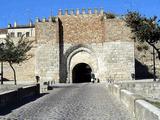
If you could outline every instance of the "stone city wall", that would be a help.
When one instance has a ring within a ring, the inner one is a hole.
[[[105,16],[104,18],[104,22],[105,20],[104,25],[104,36],[105,42],[112,42],[117,41],[128,42],[132,42],[134,41],[130,38],[132,37],[131,30],[130,28],[126,26],[126,24],[123,20],[119,18],[111,19],[105,19]]]
[[[135,43],[135,57],[137,62],[136,62],[137,78],[138,79],[142,79],[153,78],[153,48],[151,46],[144,42],[145,43],[141,43],[137,41]],[[157,78],[160,78],[160,61],[158,57],[157,53],[155,50],[155,55],[156,57],[155,62],[156,74]],[[159,42],[156,44],[157,48],[160,48],[160,44]],[[147,48],[146,50],[143,48]],[[141,49],[142,48],[144,49]]]
[[[44,21],[40,21],[36,23],[35,26],[35,33],[36,37],[35,38],[37,43],[40,44],[50,44],[54,45],[55,43],[59,43],[58,34],[59,36],[58,26],[58,22],[53,23],[55,22]]]
[[[79,60],[75,58],[74,62],[71,58],[71,63],[70,63],[72,67],[71,68],[75,67],[73,66],[81,62],[84,62],[88,64],[92,67],[93,65],[94,72],[97,78],[99,78],[102,82],[102,80],[105,81],[109,79],[116,80],[131,80],[131,74],[135,72],[134,69],[134,43],[130,42],[106,42],[104,43],[95,43],[76,46],[76,47],[71,44],[65,44],[64,47],[64,51],[66,55],[71,48],[72,52],[71,53],[81,48],[86,48],[90,50],[91,50],[90,56],[87,60],[87,57],[83,54],[81,54],[85,52],[85,50],[79,53],[79,58],[78,56]],[[78,54],[78,51],[77,54],[74,55],[73,58]],[[127,48],[127,52],[126,50]]]
[[[75,62],[71,62],[74,54],[70,59],[69,57],[72,53],[77,54],[82,51],[87,52],[89,51],[90,57],[83,59],[91,66],[96,66],[94,71],[96,75],[96,77],[102,80],[114,79],[115,80],[131,80],[131,74],[135,72],[134,69],[134,43],[129,36],[131,36],[130,29],[127,27],[122,19],[114,18],[116,19],[106,19],[102,11],[99,14],[96,10],[94,14],[89,11],[86,15],[83,9],[81,14],[77,13],[75,14],[68,14],[66,10],[65,15],[59,14],[53,23],[51,19],[47,20],[45,19],[41,20],[37,19],[35,26],[35,35],[36,47],[30,52],[34,53],[34,57],[28,61],[26,61],[26,64],[22,65],[24,67],[17,67],[17,74],[18,80],[22,80],[35,79],[36,75],[40,76],[40,80],[46,81],[51,80],[56,82],[60,82],[59,80],[65,82],[70,78],[70,74],[73,69],[69,70],[71,66],[69,66],[77,63]],[[10,69],[6,68],[5,76],[10,77],[11,73]],[[84,58],[86,54],[84,53],[77,58]],[[77,59],[73,61],[78,61]],[[89,60],[93,59],[94,61]],[[76,51],[79,49],[80,51]],[[70,62],[70,64],[67,63]]]
[[[127,27],[125,23],[122,19],[118,18],[112,19],[106,19],[105,15],[103,14],[86,14],[70,15],[66,14],[68,15],[62,15],[58,16],[60,20],[62,23],[63,28],[63,32],[64,38],[63,36],[64,43],[80,44],[94,43],[98,43],[114,41],[132,41],[131,39],[131,35],[132,35],[129,27]]]
[[[58,21],[54,22],[48,21],[44,21],[45,20],[37,22],[35,27],[36,29],[36,38],[37,46],[38,46],[36,50],[36,62],[35,64],[36,68],[35,72],[37,76],[40,76],[40,80],[45,81],[52,81],[59,82],[59,47],[59,32],[58,25],[59,27]]]
[[[132,42],[130,38],[131,32],[130,34],[130,29],[126,27],[124,22],[121,19],[105,20],[103,14],[80,14],[76,15],[70,14],[71,15],[67,14],[63,15],[58,15],[59,19],[55,23],[49,22],[38,22],[36,25],[37,30],[36,31],[36,39],[39,46],[37,53],[37,57],[36,61],[37,65],[36,67],[37,71],[37,74],[39,74],[43,80],[54,79],[57,81],[58,77],[58,74],[60,74],[60,78],[64,82],[68,81],[65,79],[69,79],[73,78],[68,74],[73,71],[68,69],[71,67],[67,64],[68,56],[73,52],[80,48],[85,48],[89,50],[93,53],[91,59],[95,59],[96,63],[90,60],[86,60],[86,57],[84,62],[88,62],[91,66],[96,66],[91,64],[96,64],[97,67],[95,73],[97,77],[101,80],[113,79],[118,80],[131,80],[131,74],[134,73],[134,45],[133,40]],[[79,58],[83,59],[85,56],[81,55]],[[78,63],[79,60],[74,60]],[[59,24],[59,30],[57,27]],[[53,35],[47,35],[52,34]],[[59,45],[58,41],[59,39]],[[72,59],[69,60],[72,61]]]
[[[98,43],[103,42],[104,30],[104,23],[102,19],[103,17],[103,15],[97,15],[93,14],[89,15],[87,14],[83,14],[85,15],[69,15],[59,16],[61,23],[62,21],[63,31],[63,37],[64,43],[71,43],[78,44],[83,43],[81,44],[94,43]]]

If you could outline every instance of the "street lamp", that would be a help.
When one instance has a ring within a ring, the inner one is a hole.
[[[154,77],[153,75],[153,81],[156,81],[156,71],[155,62],[156,58],[155,54],[154,43],[152,43],[153,51],[153,73]],[[157,29],[157,25],[155,19],[152,23],[153,23],[153,26],[154,24]]]
[[[3,59],[1,62],[1,86],[3,83]],[[3,41],[0,45],[0,47],[3,53],[4,45],[4,44]]]
[[[156,73],[155,60],[155,51],[153,46],[153,73],[154,77],[153,75],[153,81],[156,81]]]

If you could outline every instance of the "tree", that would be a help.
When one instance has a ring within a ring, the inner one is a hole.
[[[144,54],[141,55],[141,57],[144,64],[144,58],[146,57],[146,53],[149,49],[149,46],[145,44],[139,44],[141,45],[136,45],[136,47],[139,52],[143,52]]]
[[[159,60],[160,58],[160,51],[158,47],[156,45],[158,41],[159,43],[160,37],[160,26],[159,24],[156,16],[148,18],[139,14],[138,12],[128,12],[125,16],[125,20],[127,24],[131,29],[132,33],[134,34],[133,38],[136,40],[141,41],[139,42],[144,42],[148,43],[152,48],[153,46],[153,67],[154,77],[154,81],[156,81],[156,77],[155,62],[155,51],[154,53],[155,49],[158,55]]]
[[[144,16],[140,15],[140,13],[136,12],[129,12],[125,15],[125,19],[124,19],[127,24],[131,29],[132,33],[134,34],[133,39],[135,39],[141,42],[145,42],[147,43],[155,49],[158,55],[159,60],[160,58],[160,53],[159,48],[156,47],[156,43],[160,40],[160,26],[157,20],[157,17],[156,16],[149,18],[148,18]]]
[[[27,52],[31,50],[33,41],[30,41],[22,35],[19,39],[17,43],[15,42],[14,41],[10,36],[11,35],[8,35],[5,40],[5,42],[3,48],[1,46],[0,51],[0,61],[7,62],[8,62],[13,71],[14,75],[15,86],[17,84],[16,77],[16,72],[13,66],[13,64],[18,64],[25,61],[26,60],[30,59],[32,56],[31,54],[27,54],[29,53]]]
[[[116,15],[112,13],[108,12],[107,14],[105,11],[104,15],[105,15],[107,19],[112,19],[116,18]]]

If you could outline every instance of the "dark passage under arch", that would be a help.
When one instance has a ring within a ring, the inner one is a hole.
[[[92,70],[90,66],[88,64],[84,63],[80,63],[78,64],[73,68],[72,73],[72,77],[73,83],[80,83],[87,82],[91,82],[91,74]]]

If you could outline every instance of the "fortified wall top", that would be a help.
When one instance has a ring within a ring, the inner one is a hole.
[[[83,9],[81,10],[77,8],[76,10],[72,9],[68,10],[69,9],[64,10],[60,9],[58,11],[58,16],[55,17],[59,17],[62,16],[75,15],[104,15],[104,10],[102,8],[100,9],[95,8],[94,11],[91,9],[90,8],[86,10],[87,9]],[[46,18],[42,18],[42,20],[41,20],[37,17],[35,21],[36,22],[52,22],[52,17],[51,15],[48,19]]]
[[[103,9],[98,10],[97,8],[94,9],[94,13],[92,10],[93,9],[88,8],[90,9],[87,10],[83,8],[80,12],[80,9],[76,9],[76,11],[72,9],[70,10],[67,9],[64,11],[60,9],[58,11],[58,16],[65,15],[78,15],[83,14],[81,15],[90,14],[97,14],[95,15],[99,14],[103,15],[104,12]]]
[[[103,35],[104,27],[104,21],[102,20],[103,14],[104,13],[103,9],[97,10],[99,9],[94,9],[93,13],[91,9],[86,10],[86,9],[79,10],[81,9],[77,9],[75,10],[63,10],[65,11],[59,10],[58,13],[58,17],[62,24],[63,28],[63,36],[64,42],[68,43],[85,44],[94,42],[99,43],[97,42],[102,42],[104,39],[104,33]]]
[[[51,16],[48,20],[44,18],[41,22],[38,18],[37,21],[36,28],[36,37],[38,41],[42,41],[46,42],[47,41],[58,42],[58,36],[60,35],[63,40],[64,43],[86,44],[95,43],[99,43],[117,41],[131,41],[131,32],[130,28],[127,27],[125,22],[121,19],[116,19],[118,18],[112,19],[106,19],[103,9],[94,9],[94,11],[90,9],[86,10],[85,9],[79,10],[80,9],[72,10],[66,10],[62,11],[61,9],[58,11],[58,15],[53,23],[52,21],[52,17]]]

